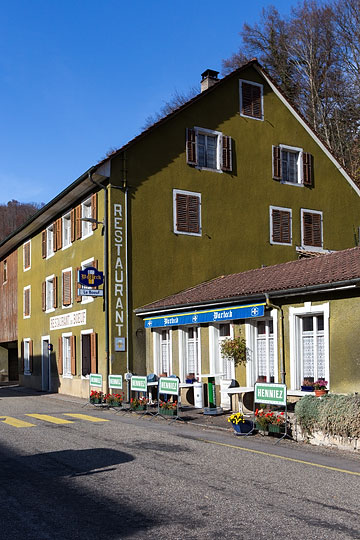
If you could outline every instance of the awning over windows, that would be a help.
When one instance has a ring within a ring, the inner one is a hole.
[[[154,317],[145,319],[145,328],[153,328],[184,325],[195,324],[209,322],[216,322],[220,323],[232,320],[259,317],[264,315],[265,302],[260,304],[256,304],[241,306],[230,307],[222,309],[189,312],[185,313],[175,314],[163,317]]]

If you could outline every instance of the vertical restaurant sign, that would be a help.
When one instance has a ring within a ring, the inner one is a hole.
[[[124,237],[123,204],[114,203],[113,208],[113,225],[114,229],[113,240],[116,255],[113,269],[114,287],[113,291],[115,303],[114,316],[115,338],[123,338],[125,333],[124,326],[124,306],[126,291],[125,289],[126,285],[124,278],[125,273],[123,264],[125,256]]]

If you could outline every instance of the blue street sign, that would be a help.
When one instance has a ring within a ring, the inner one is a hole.
[[[215,310],[199,311],[169,315],[166,317],[161,317],[145,318],[145,328],[152,328],[174,326],[196,324],[207,322],[215,322],[222,323],[230,320],[250,318],[263,316],[265,304],[253,304],[255,305],[238,306]]]
[[[90,287],[96,287],[104,283],[104,279],[103,272],[98,271],[95,267],[87,267],[84,269],[78,271],[78,282],[85,286]]]

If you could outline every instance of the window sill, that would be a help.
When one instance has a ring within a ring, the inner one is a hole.
[[[31,315],[23,315],[23,319],[30,319],[31,317]]]
[[[51,258],[55,255],[55,252],[52,252],[52,253],[46,256],[46,260],[50,259]]]
[[[288,246],[292,246],[292,242],[289,243],[281,242],[270,241],[270,245],[275,245]]]
[[[177,231],[175,229],[174,234],[177,235],[183,235],[192,236],[201,237],[202,235],[202,233],[193,233],[189,232]]]
[[[305,187],[303,183],[295,182],[280,181],[280,184],[285,185],[293,186],[298,187]]]
[[[312,252],[317,253],[328,254],[334,252],[331,250],[327,250],[322,247],[308,246],[304,245],[302,246],[296,246],[296,251],[301,253],[302,252]]]
[[[82,235],[81,238],[81,240],[84,240],[92,236],[93,235],[93,231],[90,232],[90,233],[86,235]]]
[[[71,247],[72,245],[72,243],[71,243],[67,245],[62,247],[62,251],[63,251]]]
[[[22,374],[25,376],[30,376],[33,374],[29,371],[25,372]]]
[[[207,171],[212,172],[219,173],[223,174],[223,171],[220,169],[211,168],[207,167],[195,166],[195,169],[202,171]]]
[[[245,118],[259,121],[264,121],[264,116],[262,115],[261,117],[249,116],[242,113],[240,113],[240,116]]]
[[[73,379],[73,375],[69,374],[64,374],[63,373],[62,378],[67,379]]]
[[[45,311],[46,315],[47,313],[51,313],[55,311],[55,308],[49,308],[51,309],[46,309]]]
[[[31,266],[27,267],[25,268],[24,266],[23,271],[25,272],[31,269]]]

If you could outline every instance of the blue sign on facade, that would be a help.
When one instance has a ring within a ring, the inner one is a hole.
[[[90,287],[96,287],[104,283],[104,279],[103,272],[98,271],[95,267],[87,267],[84,269],[78,271],[78,282],[85,286]]]
[[[184,325],[195,324],[210,322],[216,322],[220,323],[231,320],[259,317],[264,315],[265,304],[253,304],[255,305],[238,306],[217,310],[212,310],[184,313],[172,315],[165,317],[157,317],[145,319],[145,328],[153,328]]]

